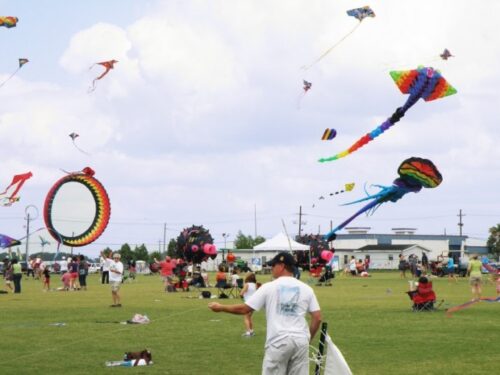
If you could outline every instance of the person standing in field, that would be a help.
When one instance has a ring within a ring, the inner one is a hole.
[[[121,307],[121,298],[119,292],[122,284],[123,272],[124,268],[122,262],[120,261],[121,255],[118,253],[113,253],[113,261],[109,268],[109,279],[111,286],[113,305],[112,303],[111,307]]]
[[[106,251],[101,251],[100,261],[102,269],[101,282],[103,284],[109,284],[109,268],[113,261],[110,257],[110,252]]]
[[[155,257],[154,259],[155,263],[159,265],[161,269],[161,276],[163,280],[165,292],[175,291],[173,286],[173,282],[174,270],[177,264],[175,260],[172,260],[170,256],[166,255],[164,261],[158,261]]]
[[[256,278],[254,273],[249,273],[246,277],[244,281],[244,285],[240,293],[240,298],[241,296],[246,303],[257,289],[256,283]],[[253,337],[255,334],[253,328],[252,315],[253,311],[252,311],[244,315],[244,324],[247,331],[242,335],[245,337]]]
[[[478,259],[478,255],[476,254],[472,256],[472,260],[469,262],[468,269],[468,273],[470,278],[469,280],[470,282],[473,300],[479,300],[481,296],[482,292],[482,262]]]
[[[224,312],[242,315],[265,308],[266,312],[267,330],[264,358],[262,368],[262,375],[303,375],[309,373],[309,343],[318,331],[321,321],[321,314],[319,304],[312,288],[306,284],[294,278],[293,273],[294,261],[292,255],[286,252],[281,252],[267,264],[272,267],[271,271],[275,280],[264,284],[244,304],[228,305],[223,305],[219,303],[209,303],[208,307],[215,312]],[[306,314],[310,314],[311,318],[309,326],[305,318]]]

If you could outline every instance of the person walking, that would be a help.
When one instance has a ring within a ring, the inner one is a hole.
[[[113,262],[109,267],[109,281],[111,285],[112,297],[113,303],[110,307],[121,307],[121,298],[119,292],[122,284],[123,272],[124,268],[122,263],[120,260],[122,256],[118,253],[113,253]]]
[[[309,343],[318,331],[321,321],[321,313],[319,304],[312,288],[306,284],[294,278],[293,273],[294,261],[292,255],[286,252],[281,252],[267,264],[272,267],[271,272],[275,280],[264,284],[243,304],[229,305],[223,305],[219,303],[209,303],[208,307],[215,312],[224,312],[242,315],[265,308],[266,312],[267,330],[264,358],[262,368],[262,375],[303,375],[309,373]],[[311,318],[308,326],[305,316],[308,312]]]
[[[14,293],[21,293],[21,285],[22,273],[22,269],[21,265],[16,258],[14,258],[11,263],[12,271],[13,275],[14,289]]]
[[[468,273],[470,278],[469,281],[471,286],[472,296],[472,301],[481,299],[482,289],[482,271],[481,273],[482,266],[482,262],[478,259],[478,255],[476,254],[472,256],[472,260],[469,262],[468,269]]]

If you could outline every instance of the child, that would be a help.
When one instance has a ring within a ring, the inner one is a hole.
[[[61,280],[63,283],[63,290],[67,291],[70,290],[71,282],[71,273],[67,271],[62,275]]]
[[[50,289],[50,272],[49,267],[45,267],[42,272],[43,278],[43,289],[49,291]]]
[[[257,284],[255,274],[251,273],[246,276],[244,282],[244,286],[239,295],[246,301],[254,294],[257,288]],[[252,311],[244,315],[244,323],[246,328],[246,332],[241,336],[246,337],[251,337],[255,335],[253,328],[252,315]]]
[[[238,285],[238,280],[240,279],[240,275],[239,277],[236,267],[235,269],[234,267],[231,276],[231,286],[233,287],[237,287]]]

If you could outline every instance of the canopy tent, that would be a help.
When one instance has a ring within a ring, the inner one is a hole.
[[[258,251],[309,251],[309,246],[307,245],[301,244],[288,237],[282,233],[278,233],[277,235],[270,239],[260,244],[253,247],[253,250]]]

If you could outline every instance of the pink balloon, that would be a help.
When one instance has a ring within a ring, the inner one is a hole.
[[[191,248],[192,252],[197,252],[199,249],[198,245],[192,245]]]
[[[213,255],[217,255],[217,250],[216,246],[212,244],[210,247],[210,254]]]
[[[333,255],[333,252],[327,250],[323,250],[321,253],[321,258],[326,261],[328,262],[332,259]]]
[[[207,243],[203,245],[203,252],[208,255],[212,254],[211,253],[211,246],[214,246],[212,245]]]

